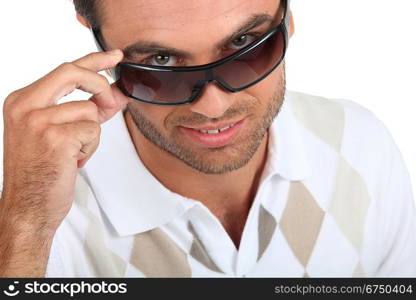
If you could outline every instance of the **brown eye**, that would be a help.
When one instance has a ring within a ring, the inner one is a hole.
[[[240,36],[232,41],[230,45],[229,44],[229,48],[238,50],[239,49],[243,48],[248,45],[255,40],[255,37],[252,35],[246,34],[241,36]]]
[[[246,44],[247,36],[248,35],[244,35],[239,37],[233,41],[233,44],[238,47],[241,47]]]
[[[177,66],[181,59],[175,56],[174,56],[162,54],[158,54],[154,55],[149,57],[149,58],[144,60],[143,63],[146,64],[157,66],[167,66],[165,67]]]
[[[161,66],[168,64],[170,60],[170,57],[166,55],[156,55],[154,58],[155,62],[159,65],[163,65]]]

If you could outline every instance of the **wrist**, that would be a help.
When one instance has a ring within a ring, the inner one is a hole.
[[[20,218],[13,210],[7,209],[0,199],[0,277],[43,277],[46,271],[46,268],[55,231],[42,227],[39,222],[31,222],[26,218]]]
[[[18,239],[30,239],[52,240],[58,226],[49,225],[49,222],[47,222],[42,218],[33,216],[28,212],[23,212],[16,209],[7,205],[7,201],[2,201],[5,199],[0,199],[0,230]]]

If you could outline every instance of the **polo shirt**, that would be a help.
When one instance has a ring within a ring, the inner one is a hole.
[[[244,229],[238,250],[215,215],[197,199],[187,198],[168,189],[159,182],[143,164],[135,149],[121,112],[102,125],[101,141],[98,149],[77,177],[75,197],[72,207],[55,234],[47,267],[46,277],[416,277],[416,216],[409,175],[400,153],[385,126],[368,110],[349,100],[329,99],[287,91],[282,108],[269,129],[267,159]]]

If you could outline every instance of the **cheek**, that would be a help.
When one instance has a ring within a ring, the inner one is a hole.
[[[135,101],[128,104],[138,116],[138,117],[142,117],[141,116],[153,124],[157,129],[164,131],[168,130],[165,125],[166,123],[165,121],[173,109],[169,107],[163,106],[152,105],[139,102]]]
[[[265,78],[261,81],[252,87],[246,90],[245,92],[259,101],[261,106],[266,106],[276,93],[276,92],[280,93],[284,88],[284,66],[283,64],[280,66]]]

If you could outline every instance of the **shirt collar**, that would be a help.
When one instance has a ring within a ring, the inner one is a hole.
[[[102,125],[100,145],[81,172],[90,185],[99,205],[119,235],[124,236],[140,233],[160,226],[183,214],[190,208],[199,202],[182,196],[171,191],[163,186],[149,171],[143,164],[137,153],[127,128],[122,110],[111,119]],[[305,150],[300,130],[300,125],[293,115],[290,105],[290,99],[286,93],[284,102],[278,115],[270,128],[269,135],[268,156],[264,172],[272,174],[278,174],[286,180],[300,180],[306,177],[309,173]]]
[[[266,165],[268,164],[269,172],[280,175],[284,179],[294,181],[302,180],[306,178],[310,175],[310,165],[308,161],[309,157],[306,151],[305,140],[303,135],[305,130],[303,126],[293,113],[290,92],[286,92],[284,101],[278,114],[270,128],[269,134],[268,157]]]
[[[150,230],[164,224],[182,214],[195,203],[191,199],[187,202],[186,199],[164,187],[148,170],[143,164],[138,155],[130,136],[122,111],[120,111],[113,118],[102,124],[100,145],[96,151],[81,171],[81,173],[89,183],[100,206],[117,232],[121,236],[131,235]]]

